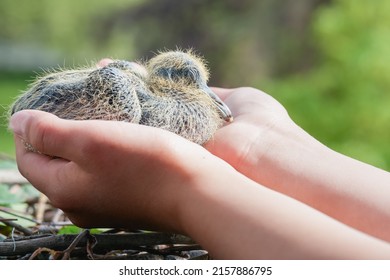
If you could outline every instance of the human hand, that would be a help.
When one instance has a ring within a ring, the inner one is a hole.
[[[19,112],[12,116],[9,126],[15,131],[15,138],[17,162],[21,173],[38,189],[47,195],[54,206],[62,209],[75,224],[84,227],[108,226],[162,229],[181,232],[179,221],[180,208],[179,201],[186,201],[183,197],[185,189],[191,186],[192,179],[203,166],[207,168],[207,162],[215,158],[203,148],[178,136],[163,130],[129,123],[105,121],[80,121],[64,120],[45,112],[31,110]],[[26,151],[25,143],[29,143],[37,152]]]
[[[390,229],[390,213],[388,201],[390,177],[389,173],[340,154],[327,147],[308,134],[291,120],[283,106],[270,96],[258,90],[250,88],[226,89],[213,89],[231,109],[235,119],[233,123],[227,125],[218,130],[213,139],[204,145],[210,152],[226,161],[243,174],[260,184],[294,198],[340,221],[365,232],[388,241]]]
[[[292,121],[284,107],[272,97],[257,89],[244,87],[244,88],[231,89],[213,88],[213,90],[227,105],[231,110],[234,118],[233,122],[219,129],[212,139],[204,145],[209,151],[227,162],[240,172],[252,179],[262,184],[269,186],[281,186],[280,181],[284,178],[281,176],[283,165],[287,163],[283,157],[285,154],[279,153],[288,147],[284,147],[287,139],[298,139],[303,142],[314,140],[301,129]]]

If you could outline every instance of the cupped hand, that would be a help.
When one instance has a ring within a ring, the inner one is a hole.
[[[213,88],[213,90],[227,105],[231,109],[234,119],[234,121],[218,130],[214,137],[204,145],[210,152],[226,161],[241,173],[260,183],[267,185],[277,177],[276,166],[271,163],[269,157],[273,157],[273,150],[278,148],[280,139],[293,135],[299,129],[291,119],[283,106],[271,96],[259,90],[252,88],[245,87],[243,88],[231,89]]]
[[[9,127],[15,132],[16,153],[18,166],[22,174],[38,189],[47,195],[54,206],[62,209],[75,224],[84,227],[97,227],[95,226],[163,229],[179,231],[178,224],[179,206],[178,201],[182,200],[183,190],[191,184],[191,180],[198,170],[214,157],[202,147],[164,130],[129,123],[108,121],[82,121],[64,120],[45,112],[29,110],[19,112],[12,116]],[[36,152],[26,149],[27,142]]]

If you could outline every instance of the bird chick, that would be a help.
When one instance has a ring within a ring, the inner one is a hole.
[[[122,60],[116,60],[104,67],[93,67],[77,70],[69,70],[52,73],[37,79],[26,92],[21,95],[12,106],[11,114],[24,109],[36,109],[52,113],[61,118],[81,120],[95,119],[124,121],[156,127],[170,131],[198,144],[202,144],[209,140],[218,128],[222,126],[224,121],[232,121],[232,116],[229,109],[207,85],[209,73],[204,60],[190,51],[171,51],[160,53],[142,65]]]

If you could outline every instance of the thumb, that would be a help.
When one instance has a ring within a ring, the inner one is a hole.
[[[67,159],[72,156],[73,149],[67,149],[67,147],[71,147],[69,141],[75,141],[68,123],[69,122],[61,119],[52,114],[36,110],[24,110],[16,113],[10,118],[9,128],[13,131],[15,135],[22,140],[30,151],[36,151],[42,154],[63,158]]]

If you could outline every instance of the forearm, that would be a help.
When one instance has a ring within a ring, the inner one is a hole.
[[[182,229],[210,252],[211,256],[215,258],[244,259],[341,259],[390,258],[390,246],[384,242],[361,233],[340,223],[317,211],[295,200],[262,186],[231,170],[224,170],[223,166],[214,165],[213,173],[206,176],[197,176],[191,188],[186,190],[186,197],[191,197],[182,208],[181,213]]]
[[[390,242],[390,173],[347,157],[331,150],[317,141],[301,129],[293,126],[282,132],[272,132],[262,144],[257,152],[261,156],[252,158],[252,162],[247,162],[247,166],[242,169],[247,176],[273,189],[295,198],[339,220],[360,230]],[[265,146],[266,151],[262,150]]]

